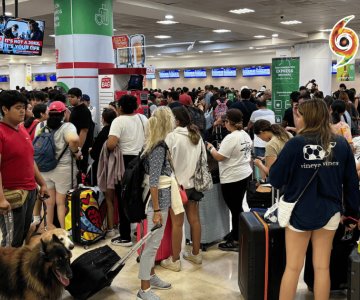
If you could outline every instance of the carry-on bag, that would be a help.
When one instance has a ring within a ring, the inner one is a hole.
[[[104,288],[111,285],[113,280],[123,268],[126,262],[147,240],[153,236],[154,232],[162,226],[160,224],[154,226],[141,240],[137,242],[131,250],[122,258],[113,250],[108,245],[86,252],[73,261],[71,265],[73,276],[68,287],[65,287],[75,299],[82,300],[87,299]]]
[[[160,262],[165,259],[166,259],[171,256],[172,252],[172,226],[170,214],[167,219],[167,224],[166,222],[164,233],[158,250],[155,258],[155,262]],[[141,237],[145,236],[144,235],[147,231],[147,220],[143,221],[137,225],[137,240],[139,241]],[[139,259],[141,259],[141,255],[144,249],[145,245],[145,244],[138,249]]]
[[[266,223],[262,216],[257,212],[247,212],[241,213],[239,223],[240,221],[239,230],[240,234],[239,245],[239,257],[238,282],[241,293],[246,300],[258,300],[262,299],[271,300],[278,300],[282,276],[285,269],[286,263],[285,234],[285,230],[276,223]]]
[[[348,280],[347,299],[350,300],[360,300],[360,254],[358,250],[358,246],[356,246],[351,253],[349,257],[348,276]]]
[[[72,238],[73,242],[83,245],[86,247],[97,242],[105,237],[107,228],[106,215],[106,202],[103,194],[98,187],[85,186],[80,184],[77,188],[74,188],[67,192],[66,199],[65,230],[69,231]],[[72,159],[71,181],[74,182],[73,160]]]
[[[248,183],[246,193],[246,198],[249,208],[254,209],[252,208],[256,208],[265,209],[271,207],[272,203],[272,190],[271,186],[264,185],[260,185],[260,184],[255,177],[255,166],[253,166],[253,169],[252,178]]]
[[[223,198],[220,184],[214,184],[212,189],[203,193],[204,195],[203,199],[199,203],[199,212],[201,228],[201,246],[202,250],[206,251],[207,247],[217,242],[222,240],[230,231],[230,215],[229,210]],[[188,222],[185,217],[185,237],[188,244],[191,240],[191,236],[190,227]]]
[[[342,290],[347,289],[347,285],[348,263],[349,256],[356,245],[356,242],[358,238],[358,231],[355,229],[349,239],[345,233],[345,225],[340,224],[336,232],[334,237],[331,255],[330,260],[330,268],[331,290]],[[313,290],[314,282],[314,272],[312,260],[312,246],[310,242],[309,244],[306,256],[304,274],[304,280],[307,285],[309,290]]]

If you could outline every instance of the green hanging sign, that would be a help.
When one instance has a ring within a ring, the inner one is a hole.
[[[272,63],[272,108],[275,113],[275,117],[276,123],[281,123],[285,110],[291,106],[290,99],[290,95],[293,91],[297,91],[299,88],[300,66],[300,62],[298,57],[292,58],[273,58]]]

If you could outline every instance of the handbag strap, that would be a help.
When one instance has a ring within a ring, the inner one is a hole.
[[[308,182],[300,194],[296,200],[296,202],[300,199],[306,190],[314,179],[318,173],[320,168],[321,167],[318,167]]]
[[[172,157],[171,154],[171,153],[168,147],[166,147],[166,151],[168,156],[168,160],[173,173],[176,181],[178,185],[179,187],[180,185],[176,176],[175,171],[175,170]]]

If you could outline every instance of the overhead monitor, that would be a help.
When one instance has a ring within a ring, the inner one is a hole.
[[[49,80],[52,81],[57,81],[56,73],[55,75],[54,73],[49,75]]]
[[[0,78],[0,83],[10,82],[9,81],[9,77],[5,75],[1,75]]]
[[[237,75],[237,69],[235,68],[215,68],[213,69],[212,70],[212,77],[216,78],[227,77],[236,77]]]
[[[270,66],[253,66],[249,67],[246,67],[242,69],[242,76],[245,77],[265,76],[270,76]]]
[[[47,81],[47,77],[46,74],[35,74],[34,77],[34,81],[38,82],[41,81]]]
[[[332,69],[331,74],[337,74],[337,68],[334,68],[336,64],[337,63],[332,63]]]
[[[206,69],[185,69],[184,72],[184,78],[207,78]]]
[[[159,71],[159,78],[162,79],[171,79],[180,78],[180,74],[179,70],[163,70]]]
[[[45,22],[36,20],[19,18],[15,18],[4,16],[0,16],[0,54],[18,55],[33,56],[39,56],[42,54],[43,42],[44,34]]]

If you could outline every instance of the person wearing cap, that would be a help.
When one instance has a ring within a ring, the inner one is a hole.
[[[65,228],[65,200],[67,191],[74,187],[74,183],[76,180],[76,167],[75,162],[72,156],[76,159],[81,159],[82,155],[80,148],[80,143],[76,128],[73,124],[64,122],[66,108],[65,104],[59,101],[53,101],[49,107],[49,116],[47,121],[38,124],[36,129],[35,136],[41,134],[44,130],[55,131],[54,138],[56,157],[59,158],[62,152],[65,151],[58,162],[56,168],[50,171],[41,173],[48,187],[50,199],[45,200],[47,207],[47,219],[48,223],[53,224],[55,203],[57,207],[57,215],[61,228]],[[37,212],[34,212],[34,220],[38,217]]]
[[[38,194],[42,197],[48,193],[47,186],[34,161],[34,151],[30,137],[24,127],[19,126],[24,120],[27,101],[25,97],[15,90],[10,91],[3,91],[0,95],[0,111],[3,118],[0,124],[0,226],[2,233],[2,239],[1,246],[5,247],[8,234],[5,224],[4,214],[11,210],[6,194],[4,194],[5,190],[9,192],[17,190],[21,190],[26,197],[20,206],[12,210],[14,228],[11,240],[12,240],[11,247],[21,247],[28,232],[30,226],[34,204]],[[41,186],[38,193],[37,189],[37,185]]]
[[[96,122],[96,109],[95,107],[91,105],[90,98],[90,96],[86,94],[83,94],[82,97],[82,102],[87,106],[91,113],[92,120],[95,124]]]

